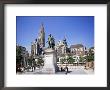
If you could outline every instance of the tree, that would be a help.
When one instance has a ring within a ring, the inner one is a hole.
[[[85,58],[81,56],[80,57],[79,62],[83,62]]]
[[[62,58],[61,59],[60,61],[63,65],[64,63],[68,64],[72,64],[76,61],[75,60],[71,55],[68,55],[66,56]]]
[[[85,57],[87,58],[86,59],[88,62],[93,61],[94,61],[94,55],[89,55]]]
[[[72,56],[68,56],[67,60],[68,64],[74,64],[75,60]]]
[[[28,58],[28,65],[32,66],[32,58]]]
[[[16,49],[16,63],[17,65],[21,65],[22,60],[23,60],[22,52],[22,48],[19,46],[17,46]]]
[[[44,65],[44,60],[40,57],[38,57],[38,59],[37,64],[41,66],[42,66],[43,63]]]
[[[61,58],[60,62],[63,64],[65,63],[66,59],[65,58]]]
[[[90,48],[88,55],[87,54],[86,59],[88,62],[93,61],[94,61],[94,54],[92,50]]]

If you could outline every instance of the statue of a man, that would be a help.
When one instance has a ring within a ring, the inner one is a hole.
[[[55,40],[53,36],[52,37],[52,48],[54,48],[55,44]]]
[[[51,48],[51,42],[52,40],[51,33],[48,38],[48,42],[47,40],[49,46],[47,47]]]
[[[47,47],[51,48],[54,48],[55,44],[55,41],[52,35],[50,34],[48,38],[48,42],[47,40],[49,46]]]
[[[63,41],[63,45],[64,43],[67,47],[66,37]]]

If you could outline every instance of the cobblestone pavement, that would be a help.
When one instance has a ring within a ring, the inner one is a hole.
[[[89,69],[87,70],[83,68],[85,67],[81,66],[72,66],[68,67],[69,69],[68,70],[70,71],[66,74],[67,73],[65,71],[61,72],[57,72],[54,74],[64,75],[64,74],[68,75],[73,74],[73,75],[76,74],[85,74],[83,75],[88,74],[93,74],[95,72],[91,69]],[[24,72],[21,74],[43,74],[41,70],[40,69],[36,69],[36,70],[32,72],[32,71],[28,72]],[[22,73],[18,73],[16,74],[20,74]]]

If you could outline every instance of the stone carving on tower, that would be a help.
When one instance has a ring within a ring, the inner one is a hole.
[[[63,42],[64,46],[63,47],[63,53],[67,53],[67,42],[65,37],[64,36]]]
[[[45,47],[45,35],[44,28],[43,24],[41,24],[40,31],[38,35],[38,39],[37,37],[33,43],[32,41],[31,48],[31,54],[34,58],[39,55],[41,55],[43,51],[43,47]]]
[[[38,38],[38,42],[40,46],[41,47],[45,47],[45,35],[43,23],[42,22],[40,29],[39,35]]]
[[[61,42],[61,40],[57,43],[56,48],[56,49],[58,56],[61,56],[62,54],[66,54],[67,52],[68,47],[67,42],[65,36],[64,38]]]

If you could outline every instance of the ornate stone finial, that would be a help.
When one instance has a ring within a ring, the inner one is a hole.
[[[42,28],[43,26],[43,21],[41,24]]]

